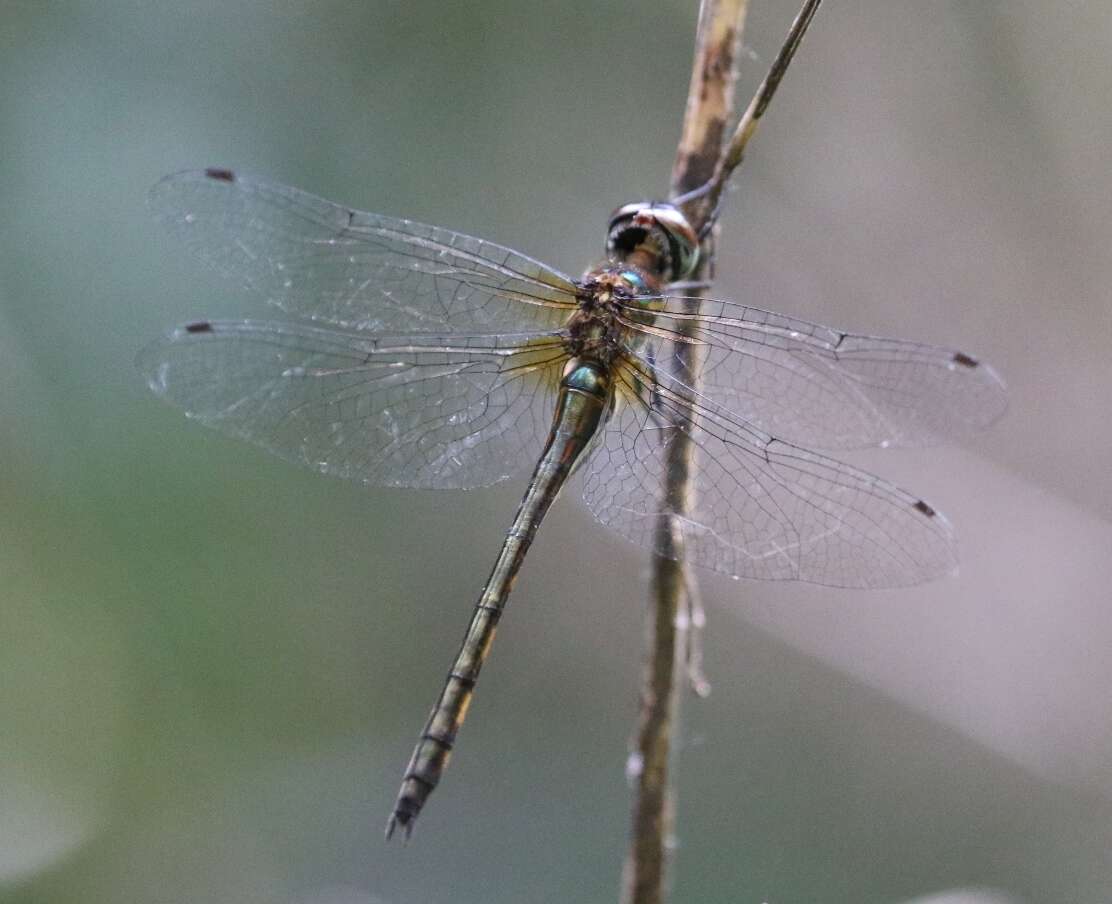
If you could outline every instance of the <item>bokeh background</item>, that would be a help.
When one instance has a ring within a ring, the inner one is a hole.
[[[132,364],[138,348],[174,324],[199,317],[266,315],[263,303],[204,269],[150,222],[145,191],[164,173],[210,164],[244,168],[364,208],[434,222],[512,244],[575,274],[598,259],[606,214],[622,201],[664,194],[684,101],[695,20],[695,0],[623,2],[183,2],[3,0],[0,12],[0,895],[3,904],[613,902],[629,810],[622,768],[634,716],[648,560],[595,524],[572,490],[557,507],[527,562],[452,768],[407,847],[380,837],[404,763],[522,490],[519,484],[464,494],[375,490],[313,476],[195,426],[148,395]],[[961,576],[907,591],[863,593],[704,578],[711,699],[685,706],[675,878],[676,901],[993,904],[1112,901],[1112,614],[1112,426],[1107,403],[1112,366],[1111,4],[994,0],[828,0],[750,153],[724,215],[717,294],[848,328],[957,345],[995,364],[1013,390],[1007,419],[967,447],[863,454],[852,460],[915,490],[949,514],[963,539]],[[740,94],[752,93],[796,10],[796,0],[752,0]]]

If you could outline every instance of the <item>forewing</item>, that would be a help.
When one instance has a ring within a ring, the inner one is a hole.
[[[712,402],[776,437],[809,447],[843,449],[883,446],[929,445],[951,438],[961,438],[989,425],[1003,413],[1007,405],[1004,385],[992,368],[957,350],[900,340],[857,335],[727,301],[703,299],[695,314],[691,298],[667,297],[660,300],[655,326],[675,333],[686,324],[703,345],[698,368],[678,371],[677,376]]]
[[[291,313],[346,328],[393,332],[458,330],[495,331],[556,328],[575,304],[575,286],[566,276],[508,248],[445,229],[353,210],[297,190],[226,170],[206,170],[169,175],[151,189],[149,203],[157,218],[206,262],[255,289],[275,305]]]
[[[373,337],[297,324],[242,321],[197,323],[182,327],[144,350],[138,363],[152,390],[202,423],[263,447],[281,457],[322,472],[382,486],[430,488],[460,488],[486,486],[528,470],[547,436],[563,354],[558,337],[552,334],[455,336],[440,338],[430,335]]]
[[[952,529],[944,517],[923,501],[874,476],[776,438],[741,421],[732,412],[710,401],[694,401],[681,382],[658,371],[656,388],[651,387],[652,356],[642,351],[635,375],[631,366],[620,370],[620,403],[588,464],[583,495],[595,516],[627,539],[668,555],[659,533],[661,514],[678,510],[667,494],[668,463],[676,445],[688,438],[694,447],[693,498],[690,509],[675,519],[684,541],[686,560],[731,576],[774,580],[791,579],[842,587],[892,587],[918,583],[953,571],[956,563]]]

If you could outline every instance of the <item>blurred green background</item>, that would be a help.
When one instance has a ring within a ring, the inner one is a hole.
[[[634,717],[648,560],[595,524],[570,490],[545,527],[519,583],[452,768],[407,847],[380,837],[403,767],[520,494],[520,484],[463,494],[374,490],[317,477],[199,428],[148,395],[132,364],[138,348],[174,324],[202,317],[266,315],[264,304],[195,263],[149,220],[143,199],[159,176],[188,167],[229,165],[363,208],[433,222],[507,243],[575,274],[598,259],[606,216],[619,202],[664,194],[686,93],[696,2],[165,2],[5,2],[0,4],[0,900],[6,904],[536,902],[615,901],[629,809],[623,762]],[[962,576],[910,591],[872,594],[705,579],[711,699],[685,707],[674,900],[706,902],[900,902],[1106,902],[1112,899],[1112,732],[1108,712],[1112,516],[1109,279],[1112,6],[1011,0],[828,0],[750,153],[725,215],[717,294],[854,329],[958,345],[998,365],[1014,390],[1010,417],[970,448],[862,455],[855,460],[921,492],[951,515],[963,539]],[[740,94],[749,97],[796,11],[796,0],[752,0]]]

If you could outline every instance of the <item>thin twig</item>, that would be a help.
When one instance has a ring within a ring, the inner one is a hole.
[[[638,727],[629,772],[635,786],[631,843],[623,869],[621,904],[663,904],[669,855],[674,829],[674,796],[669,775],[669,762],[679,717],[679,690],[687,679],[697,693],[705,688],[698,647],[702,613],[697,587],[685,564],[682,518],[693,509],[693,446],[687,430],[677,428],[668,447],[663,512],[658,521]],[[743,159],[744,151],[822,0],[806,0],[769,72],[739,122],[728,145],[723,149],[726,126],[733,114],[733,96],[738,66],[737,51],[748,5],[747,0],[702,0],[693,68],[682,134],[672,174],[672,193],[704,243],[699,270],[690,278],[697,283],[708,273],[716,223],[724,187]],[[679,343],[676,364],[689,382],[700,370],[700,343]],[[699,301],[691,300],[693,313]]]
[[[769,71],[738,123],[728,146],[719,160],[710,179],[703,202],[708,224],[716,221],[722,193],[731,175],[743,160],[746,147],[777,89],[783,76],[800,45],[810,23],[821,4],[821,0],[805,0],[803,5]],[[706,224],[694,227],[702,234]]]

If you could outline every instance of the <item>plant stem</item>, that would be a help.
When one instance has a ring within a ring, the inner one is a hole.
[[[694,619],[681,617],[681,607],[691,609],[691,579],[683,559],[683,536],[676,517],[690,510],[693,446],[685,432],[679,431],[669,446],[665,513],[658,520],[637,734],[630,760],[634,791],[632,839],[623,870],[622,904],[662,904],[665,898],[666,878],[674,820],[674,797],[669,775],[669,760],[678,718],[679,694],[687,668],[689,635]],[[739,42],[748,0],[702,0],[691,81],[683,128],[672,175],[673,194],[679,195],[706,183],[717,167],[726,126],[732,114]],[[680,354],[696,356],[699,347],[684,343]],[[684,361],[688,373],[698,372],[696,359]],[[692,226],[702,228],[705,216]]]
[[[716,219],[722,193],[732,173],[742,162],[746,147],[777,89],[783,76],[800,45],[811,21],[821,4],[821,0],[806,0],[796,18],[768,73],[738,123],[727,147],[718,160],[708,184],[708,190],[703,199],[708,216],[712,222]]]
[[[669,856],[673,846],[675,797],[668,770],[679,721],[679,692],[686,679],[699,693],[706,690],[699,668],[698,638],[691,635],[702,615],[696,587],[684,561],[683,519],[693,508],[694,443],[687,429],[678,429],[669,445],[663,511],[658,519],[637,733],[629,761],[634,788],[631,841],[623,869],[621,904],[664,904]],[[702,0],[686,112],[672,175],[672,193],[703,242],[701,261],[692,281],[702,281],[710,270],[716,223],[725,186],[743,158],[747,146],[822,0],[806,0],[766,77],[725,145],[726,126],[733,114],[740,40],[748,4],[747,0]],[[700,343],[678,343],[678,367],[689,381],[700,372]],[[696,331],[696,321],[685,321],[685,330]],[[698,299],[690,300],[692,314],[698,311]]]

